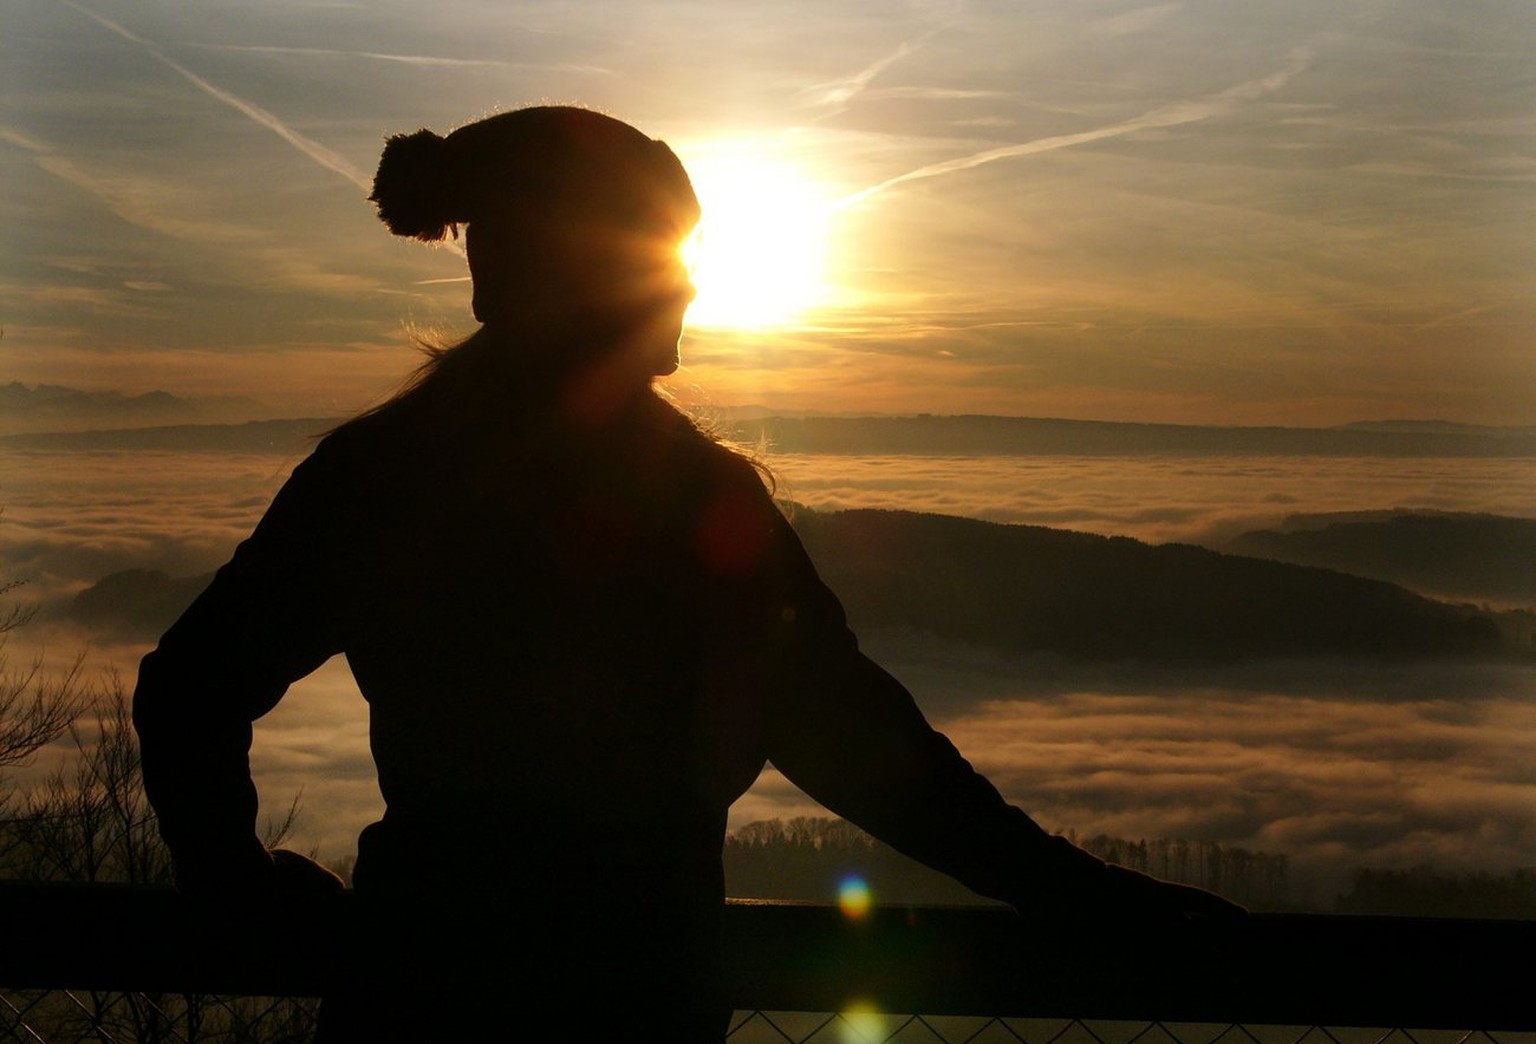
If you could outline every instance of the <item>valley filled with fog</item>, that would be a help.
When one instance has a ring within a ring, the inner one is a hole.
[[[842,594],[865,649],[906,683],[930,716],[1006,795],[1054,831],[1214,842],[1287,856],[1300,897],[1324,898],[1358,865],[1500,873],[1536,863],[1536,668],[1528,642],[1533,592],[1523,575],[1536,513],[1536,468],[1527,456],[1184,455],[781,453],[760,450],[826,579]],[[0,458],[0,557],[5,575],[28,582],[9,597],[39,606],[37,618],[11,635],[6,654],[12,669],[40,657],[55,671],[86,649],[91,671],[116,669],[130,686],[138,657],[252,525],[307,443],[290,435],[232,447],[226,433],[200,447],[195,436],[112,446],[97,440],[13,443]],[[253,763],[266,808],[279,815],[297,795],[303,807],[296,840],[333,861],[350,853],[357,831],[380,812],[367,745],[366,709],[339,659],[302,682],[258,727]],[[1286,536],[1328,533],[1334,557],[1367,563],[1366,550],[1401,542],[1406,566],[1434,566],[1402,522],[1431,519],[1445,561],[1414,576],[1379,576],[1374,585],[1314,570]],[[820,811],[770,768],[733,811],[732,826]],[[1321,633],[1340,629],[1325,614],[1375,615],[1384,604],[1378,646],[1311,646],[1273,621],[1316,616]],[[1406,651],[1390,639],[1429,611],[1483,636],[1476,647],[1435,649],[1417,637]],[[877,515],[883,544],[839,510],[872,508],[1014,524],[1006,529],[963,527],[943,543],[923,515]],[[1061,563],[1054,530],[1141,541],[1078,541],[1057,598],[1030,585]],[[922,617],[933,595],[874,583],[872,565],[947,592],[944,627]],[[1192,552],[1155,546],[1197,543],[1223,572],[1184,582]],[[1258,638],[1240,645],[1223,629],[1243,605],[1251,608]],[[1301,565],[1271,566],[1209,553],[1258,549]],[[1038,634],[1023,624],[995,625],[1000,605],[1028,620],[1062,621]],[[1093,574],[1104,616],[1072,581]],[[57,767],[63,748],[45,751],[30,773]],[[1440,602],[1384,592],[1388,579]],[[1165,634],[1189,639],[1165,656]],[[1097,640],[1111,626],[1127,645]]]

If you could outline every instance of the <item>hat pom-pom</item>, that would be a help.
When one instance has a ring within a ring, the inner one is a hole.
[[[386,141],[369,199],[377,205],[380,218],[395,235],[412,237],[427,242],[441,241],[464,218],[454,213],[448,190],[446,139],[423,128],[414,133],[390,136]]]

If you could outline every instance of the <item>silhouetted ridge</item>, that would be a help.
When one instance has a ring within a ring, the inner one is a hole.
[[[337,419],[299,419],[252,421],[236,424],[183,424],[138,428],[14,434],[0,437],[0,447],[21,450],[144,450],[296,454],[309,451],[318,435],[335,426]]]
[[[1463,457],[1536,456],[1536,433],[1529,429],[1401,428],[1385,427],[1308,428],[1186,425],[975,415],[918,415],[893,417],[742,417],[725,425],[728,436],[747,445],[765,445],[777,453],[958,455],[1175,456]]]
[[[710,427],[735,442],[785,454],[992,456],[1298,456],[1396,458],[1415,457],[1507,458],[1536,456],[1536,430],[1525,428],[1479,428],[1468,426],[1348,426],[1340,428],[1292,428],[1161,424],[977,415],[936,415],[857,417],[764,415],[750,410],[710,419]],[[268,451],[291,443],[295,451],[307,450],[315,433],[335,427],[339,418],[275,420],[243,424],[175,424],[143,429],[54,432],[0,437],[0,446],[51,449],[130,448]]]
[[[130,569],[107,575],[90,587],[80,591],[63,611],[65,617],[75,622],[121,638],[152,639],[167,629],[213,578],[211,573],[198,576],[173,578],[161,570]]]
[[[955,640],[1026,652],[1051,652],[1086,660],[1140,659],[1170,662],[1228,661],[1248,658],[1355,656],[1402,658],[1494,654],[1500,647],[1499,630],[1490,617],[1471,608],[1433,602],[1394,585],[1319,569],[1223,554],[1188,545],[1149,546],[1136,540],[901,511],[862,510],[822,513],[796,507],[794,522],[824,578],[842,597],[854,628],[907,627]]]
[[[1354,574],[1385,580],[1440,595],[1476,599],[1486,598],[1536,604],[1536,520],[1491,515],[1424,512],[1374,512],[1291,516],[1279,530],[1249,531],[1229,542],[1224,549],[1238,554],[1347,571]]]
[[[1536,919],[1536,868],[1519,868],[1503,873],[1447,873],[1428,866],[1420,866],[1407,870],[1360,868],[1352,875],[1350,891],[1335,898],[1335,910],[1343,914],[1477,918]]]

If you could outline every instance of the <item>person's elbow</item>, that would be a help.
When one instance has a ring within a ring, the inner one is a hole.
[[[140,740],[163,736],[185,720],[192,704],[192,694],[196,687],[185,669],[176,665],[173,658],[167,656],[160,647],[142,657],[131,702],[131,720]]]

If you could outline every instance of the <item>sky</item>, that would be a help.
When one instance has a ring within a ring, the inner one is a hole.
[[[672,144],[691,169],[705,206],[706,286],[672,391],[683,401],[821,411],[980,413],[1199,423],[1327,425],[1370,419],[1429,418],[1497,425],[1536,424],[1536,7],[1514,0],[1192,0],[1184,3],[776,0],[762,3],[434,2],[0,0],[0,380],[256,401],[271,416],[350,413],[386,393],[414,362],[411,329],[455,336],[471,330],[462,256],[390,238],[364,199],[384,136],[425,126],[441,132],[491,112],[550,101],[608,110]]]

